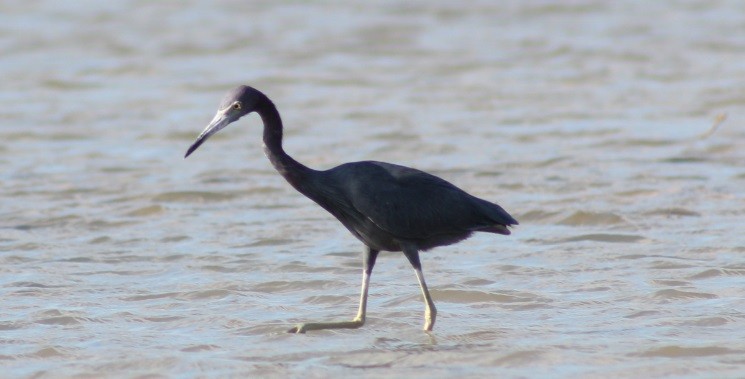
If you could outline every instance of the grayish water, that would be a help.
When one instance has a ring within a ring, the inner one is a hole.
[[[460,377],[745,377],[745,239],[742,232],[745,203],[745,38],[745,5],[742,1],[512,2],[379,2],[372,4],[332,2],[134,1],[3,1],[0,5],[0,184],[0,366],[3,377]],[[478,196],[499,202],[522,222],[511,237],[480,235],[460,244],[424,253],[424,269],[440,314],[433,334],[421,332],[423,308],[413,271],[400,253],[383,254],[373,274],[368,324],[362,329],[291,335],[283,332],[297,321],[351,318],[356,311],[362,247],[336,220],[296,192],[273,171],[261,150],[259,118],[250,116],[222,132],[185,161],[183,151],[211,118],[224,91],[242,82],[262,89],[275,100],[286,122],[286,150],[311,167],[324,169],[346,161],[376,159],[413,166],[440,175]],[[707,134],[719,114],[728,119]]]

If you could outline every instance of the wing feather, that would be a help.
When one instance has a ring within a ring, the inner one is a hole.
[[[357,162],[340,166],[334,169],[340,175],[337,179],[346,184],[346,199],[355,210],[379,227],[397,238],[410,239],[424,239],[438,235],[472,231],[498,224],[511,225],[514,220],[498,206],[472,196],[450,183],[433,175],[412,168],[379,162]],[[488,204],[486,213],[482,208]],[[501,215],[499,211],[506,215],[507,219]]]

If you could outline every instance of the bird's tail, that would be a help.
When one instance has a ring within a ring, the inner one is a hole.
[[[475,203],[482,213],[489,220],[489,225],[480,227],[475,231],[479,231],[495,233],[506,235],[512,234],[508,228],[510,226],[517,225],[520,223],[500,206],[482,199],[476,198],[474,196]]]

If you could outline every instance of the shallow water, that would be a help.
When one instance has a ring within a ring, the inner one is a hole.
[[[0,213],[0,363],[4,377],[488,377],[732,377],[745,375],[745,240],[740,232],[745,206],[744,140],[745,6],[741,1],[609,2],[474,2],[465,7],[447,2],[389,2],[369,4],[180,1],[3,2],[0,6],[0,105],[0,179],[3,191]],[[423,254],[424,270],[439,312],[434,333],[421,333],[423,307],[412,269],[398,252],[381,255],[373,275],[367,325],[362,329],[290,335],[284,331],[297,321],[351,318],[357,309],[361,245],[330,216],[296,192],[275,173],[261,151],[260,122],[254,115],[223,131],[185,161],[182,153],[211,118],[224,92],[242,82],[265,90],[277,103],[287,126],[286,150],[311,167],[328,168],[345,161],[376,159],[414,166],[442,176],[478,196],[498,202],[522,222],[511,236],[478,235],[463,243]]]

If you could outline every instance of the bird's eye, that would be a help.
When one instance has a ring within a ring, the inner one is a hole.
[[[236,102],[230,107],[234,110],[238,110],[241,109],[241,103],[237,102]]]

